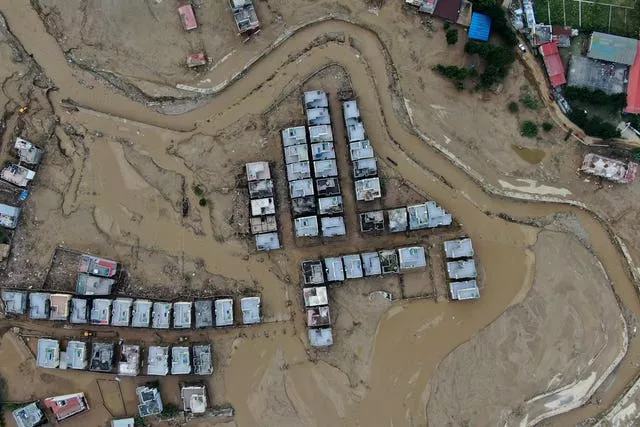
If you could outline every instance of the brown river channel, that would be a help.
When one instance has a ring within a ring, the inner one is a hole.
[[[185,140],[195,133],[215,134],[246,114],[261,114],[292,85],[329,63],[339,64],[350,74],[353,86],[358,95],[367,130],[379,157],[394,159],[396,171],[422,192],[436,200],[455,216],[473,240],[487,285],[481,300],[472,306],[424,301],[396,303],[379,324],[371,353],[369,391],[358,403],[348,405],[341,416],[322,413],[322,407],[314,407],[313,388],[298,387],[298,393],[313,415],[323,414],[334,425],[380,425],[380,416],[388,418],[386,425],[407,425],[407,413],[414,414],[411,422],[420,425],[427,422],[425,409],[429,382],[439,362],[456,347],[487,326],[510,306],[522,300],[532,283],[534,258],[529,248],[535,241],[536,229],[516,222],[552,215],[559,212],[574,214],[587,233],[592,250],[602,263],[624,308],[640,317],[640,302],[624,258],[605,227],[589,213],[566,204],[518,201],[490,195],[463,171],[419,138],[397,118],[393,107],[398,102],[390,85],[390,66],[379,39],[367,29],[339,20],[328,20],[299,30],[252,67],[239,79],[223,89],[205,105],[182,115],[163,115],[99,85],[90,90],[79,84],[56,42],[46,31],[40,19],[26,1],[0,0],[0,7],[12,31],[59,89],[50,95],[57,114],[63,116],[60,100],[71,99],[84,108],[100,113],[80,112],[88,122],[98,122],[105,133],[117,134],[123,120],[145,124],[148,130],[144,146],[168,168],[188,173],[160,148],[153,149],[154,140],[161,139],[164,131]],[[289,360],[305,360],[304,348],[298,339],[286,337],[261,349],[259,341],[241,344],[231,360],[226,376],[261,376],[275,352],[282,351]],[[640,371],[633,361],[640,359],[640,339],[631,336],[627,354],[613,374],[616,378],[606,386],[600,407],[588,405],[549,419],[552,425],[573,425],[608,408],[635,379]],[[181,249],[191,256],[204,259],[211,271],[221,270],[226,273],[245,269],[237,263],[230,265],[213,254],[229,249],[207,237],[181,234]],[[238,425],[255,425],[247,399],[249,383],[237,380],[226,382],[228,397],[236,408]],[[343,33],[357,41],[359,53],[350,47],[334,42],[312,49],[299,61],[289,62],[289,58],[306,49],[310,41],[326,33]],[[238,56],[228,60],[209,75],[212,82],[223,82],[242,69],[250,58]],[[147,241],[157,245],[172,244],[153,240],[161,238],[151,228],[139,231]],[[305,384],[306,371],[292,369],[295,384]],[[330,375],[319,365],[311,368],[314,376]],[[273,298],[286,299],[280,287],[275,287]],[[254,276],[266,273],[250,260]],[[416,327],[435,321],[436,327],[422,328],[417,334]],[[500,213],[516,220],[512,223],[498,218]],[[163,235],[172,238],[174,232],[168,231]],[[270,275],[266,280],[277,283]]]

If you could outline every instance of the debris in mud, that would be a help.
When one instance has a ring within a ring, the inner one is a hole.
[[[379,290],[378,291],[374,291],[370,293],[369,294],[369,299],[372,300],[378,296],[380,296],[385,299],[389,301],[393,301],[394,300],[393,296],[390,292]]]

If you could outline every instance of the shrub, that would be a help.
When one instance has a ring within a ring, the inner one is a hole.
[[[542,125],[543,130],[546,132],[548,132],[552,130],[554,126],[551,123],[547,122],[543,122]]]
[[[202,196],[204,190],[203,189],[200,185],[196,184],[193,187],[193,191],[195,195],[199,197]]]
[[[206,198],[205,199],[204,197],[199,199],[199,205],[203,207],[207,205],[208,202]]]
[[[456,88],[460,91],[464,90],[465,86],[464,87],[464,82],[462,81],[458,81],[456,85]]]
[[[532,138],[537,136],[538,132],[538,129],[537,124],[531,121],[526,121],[522,124],[521,129],[521,135],[524,136]]]
[[[508,104],[508,108],[511,113],[515,113],[519,112],[519,106],[517,102],[513,101]]]
[[[446,31],[446,36],[447,44],[451,45],[455,45],[457,43],[458,39],[458,30],[456,29],[450,29]]]
[[[538,97],[531,93],[532,92],[528,92],[520,98],[520,102],[527,108],[533,110],[537,110],[541,107],[541,103]]]
[[[454,66],[446,66],[439,64],[433,68],[435,71],[448,78],[456,80],[461,81],[465,79],[471,75],[471,71],[466,68]]]
[[[181,412],[180,408],[176,405],[171,403],[167,403],[163,405],[163,410],[160,414],[162,418],[172,418],[176,416]]]
[[[449,29],[451,27],[451,23],[449,21],[445,21],[443,27],[445,31]]]

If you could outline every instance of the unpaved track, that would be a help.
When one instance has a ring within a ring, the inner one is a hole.
[[[602,262],[624,307],[640,317],[640,305],[625,263],[618,249],[611,241],[608,230],[588,213],[566,205],[516,202],[490,196],[467,175],[414,135],[408,127],[397,119],[393,106],[399,100],[390,89],[389,69],[381,42],[369,30],[341,21],[327,21],[299,31],[243,76],[240,80],[215,97],[215,102],[181,116],[164,116],[100,86],[88,91],[76,81],[55,40],[47,34],[39,18],[26,1],[16,2],[0,0],[0,6],[12,30],[60,89],[51,96],[55,104],[62,99],[69,98],[89,108],[133,120],[179,131],[198,131],[212,133],[227,126],[243,115],[263,112],[291,82],[311,73],[329,62],[341,64],[351,75],[354,87],[360,98],[368,132],[379,156],[393,158],[401,175],[440,202],[462,222],[471,236],[489,234],[494,240],[490,242],[479,240],[480,261],[495,271],[501,268],[482,259],[483,252],[499,250],[501,241],[521,240],[523,231],[519,226],[509,225],[481,212],[503,213],[513,218],[541,217],[558,212],[569,212],[576,215],[587,232],[592,249]],[[372,389],[361,406],[361,420],[374,420],[380,410],[403,415],[406,405],[416,410],[424,403],[420,396],[406,396],[406,402],[401,399],[385,401],[388,391],[395,386],[387,361],[400,366],[424,359],[440,359],[450,350],[496,318],[511,303],[511,298],[524,285],[519,283],[502,295],[494,290],[488,289],[482,302],[476,307],[464,330],[451,329],[455,336],[441,342],[416,343],[415,354],[398,359],[393,342],[382,343],[378,339],[374,353]],[[594,415],[611,404],[638,372],[633,362],[640,356],[640,340],[632,338],[627,356],[621,363],[614,381],[603,395],[602,407],[585,407],[556,420],[558,425],[567,425]],[[287,58],[305,49],[312,40],[324,34],[341,32],[356,40],[360,55],[353,48],[337,43],[330,43],[310,51],[298,62],[289,63]],[[394,336],[406,323],[394,320],[382,323],[381,331],[382,336]],[[211,81],[223,81],[239,70],[218,68]],[[524,261],[520,258],[513,267],[506,267],[504,274],[518,277],[522,271]],[[426,388],[433,369],[423,369],[415,383]],[[441,304],[431,308],[452,315],[465,316],[460,308],[450,308]],[[416,309],[409,306],[403,320],[408,321],[418,315]],[[434,178],[425,169],[443,178],[447,184]]]

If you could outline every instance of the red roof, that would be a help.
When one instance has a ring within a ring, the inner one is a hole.
[[[572,33],[572,28],[570,27],[566,27],[559,25],[553,25],[552,28],[552,34],[560,36],[561,35],[569,36],[570,37]]]
[[[640,53],[637,52],[634,63],[631,67],[629,73],[629,78],[627,92],[627,105],[624,111],[628,113],[636,114],[640,114]],[[638,46],[640,49],[640,41],[638,41]]]
[[[566,79],[563,64],[558,51],[557,41],[543,44],[540,48],[543,58],[552,86],[555,87],[566,84]]]
[[[461,5],[461,0],[438,0],[434,11],[434,15],[454,23],[456,22],[458,18]]]
[[[186,30],[196,29],[198,25],[191,4],[187,4],[178,8],[179,14],[183,21],[183,25]]]
[[[78,413],[88,410],[83,393],[77,393],[77,394],[53,397],[44,399],[44,406],[50,409],[53,413],[58,421],[60,421]]]

